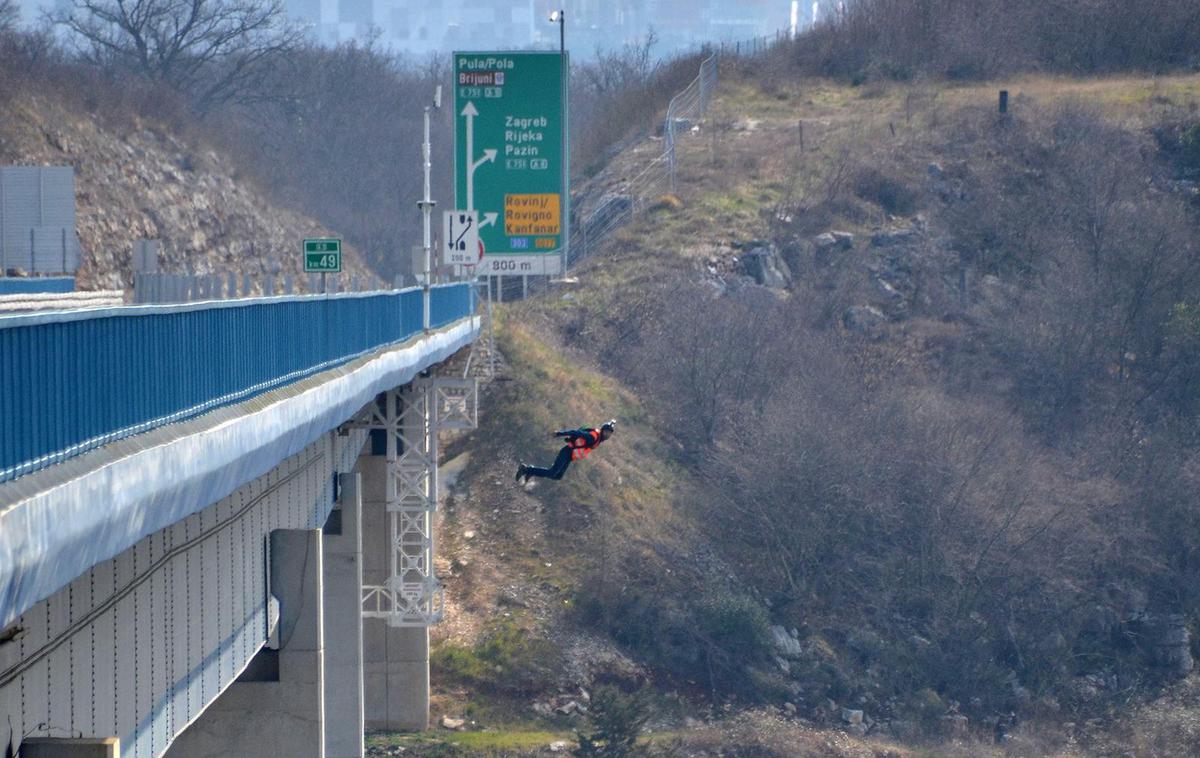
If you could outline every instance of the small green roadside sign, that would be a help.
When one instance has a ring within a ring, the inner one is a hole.
[[[335,238],[317,238],[303,240],[304,260],[304,272],[309,273],[340,273],[342,269],[341,239]]]

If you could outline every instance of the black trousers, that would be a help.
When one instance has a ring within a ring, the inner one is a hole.
[[[527,466],[525,470],[527,475],[558,480],[562,478],[571,462],[571,458],[572,450],[570,446],[564,446],[561,449],[554,463],[550,468],[546,468],[531,466]]]

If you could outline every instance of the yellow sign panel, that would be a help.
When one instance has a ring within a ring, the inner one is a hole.
[[[540,235],[560,235],[560,195],[555,194],[505,194],[504,224],[505,234],[510,237]]]

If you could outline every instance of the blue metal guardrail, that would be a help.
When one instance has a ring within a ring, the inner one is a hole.
[[[66,293],[75,291],[75,277],[0,277],[0,295],[43,293]]]
[[[7,481],[107,443],[248,398],[411,337],[422,331],[423,295],[419,287],[400,291],[320,297],[297,297],[199,303],[180,306],[144,306],[0,318],[0,482]],[[469,283],[435,286],[431,293],[431,327],[444,326],[474,313],[474,294]]]

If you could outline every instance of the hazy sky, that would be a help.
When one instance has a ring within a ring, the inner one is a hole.
[[[587,57],[599,47],[610,48],[643,38],[651,27],[660,40],[659,53],[718,40],[741,40],[788,30],[793,16],[793,0],[441,0],[287,0],[290,14],[311,26],[317,36],[328,43],[362,37],[376,30],[382,42],[396,49],[416,54],[457,49],[495,49],[559,46],[559,27],[548,20],[550,11],[562,7],[566,12],[566,42],[573,55]],[[811,12],[811,0],[795,2],[796,15],[802,26]]]
[[[660,55],[714,41],[734,41],[786,32],[794,22],[802,29],[818,11],[834,3],[808,0],[284,0],[290,17],[308,27],[316,38],[329,44],[377,35],[379,41],[394,50],[419,56],[458,49],[516,49],[532,47],[558,47],[559,27],[547,19],[551,10],[562,8],[566,11],[566,47],[578,58],[588,58],[599,48],[611,49],[642,40],[652,27],[659,41],[657,51]],[[26,22],[36,21],[43,12],[70,7],[70,0],[18,0]]]

